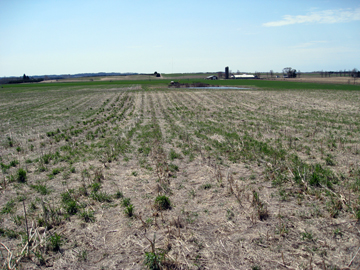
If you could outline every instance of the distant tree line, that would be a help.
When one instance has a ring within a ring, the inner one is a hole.
[[[3,81],[2,83],[16,84],[23,83],[31,83],[40,82],[44,80],[43,78],[39,78],[35,79],[36,78],[31,78],[25,74],[21,77],[17,78],[12,78],[7,81]]]
[[[355,68],[351,70],[347,70],[331,71],[320,71],[321,78],[322,77],[329,77],[334,76],[339,77],[360,77],[360,71],[359,71]]]

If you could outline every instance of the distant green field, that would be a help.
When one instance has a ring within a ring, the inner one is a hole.
[[[233,86],[241,86],[279,90],[286,89],[315,89],[323,90],[327,89],[332,90],[360,90],[360,85],[330,84],[310,83],[300,82],[278,81],[256,80],[218,80],[214,81],[202,79],[179,79],[179,83],[189,83],[200,82],[212,85]],[[129,85],[160,85],[164,86],[169,84],[172,80],[168,79],[161,80],[123,80],[115,81],[71,82],[41,83],[8,85],[2,85],[1,91],[21,91],[33,89],[39,91],[44,91],[52,89],[68,87],[66,88],[87,87],[91,88],[94,87],[105,87],[103,88],[119,87]]]
[[[176,77],[180,77],[178,78],[185,77],[197,77],[201,76],[205,78],[206,77],[210,75],[211,74],[216,74],[214,73],[180,73],[168,74],[164,74],[162,73],[161,75],[166,78],[169,77],[173,78]]]

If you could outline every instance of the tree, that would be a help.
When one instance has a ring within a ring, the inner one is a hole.
[[[30,80],[31,79],[27,76],[26,75],[25,73],[23,76],[23,81],[25,82]]]
[[[296,78],[297,74],[296,73],[296,69],[292,69],[291,67],[287,67],[283,69],[283,73],[285,77],[286,76],[289,78]]]
[[[274,75],[273,70],[270,70],[270,76],[272,79],[273,75]]]
[[[354,80],[354,84],[355,86],[356,78],[360,76],[360,72],[355,68],[351,71],[351,76],[352,76]]]
[[[355,67],[351,72],[351,76],[354,77],[358,77],[358,71]]]

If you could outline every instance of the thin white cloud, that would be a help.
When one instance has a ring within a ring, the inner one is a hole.
[[[318,44],[321,44],[328,43],[328,41],[309,41],[311,42],[307,42],[299,44],[295,46],[292,47],[294,48],[305,48],[312,47]]]
[[[327,24],[347,22],[360,20],[360,8],[355,9],[347,9],[327,10],[315,12],[308,13],[307,15],[295,15],[297,16],[287,15],[283,16],[283,20],[271,22],[264,23],[263,26],[268,27],[272,27],[288,25],[292,24],[311,23],[323,23]]]

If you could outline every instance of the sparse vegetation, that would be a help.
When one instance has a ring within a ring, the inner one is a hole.
[[[163,82],[101,82],[85,83],[20,85],[4,87],[0,96],[1,106],[0,138],[1,191],[0,202],[0,239],[12,254],[12,265],[17,261],[17,268],[35,268],[34,263],[49,268],[83,268],[89,265],[99,268],[115,268],[180,269],[275,269],[279,268],[300,269],[337,269],[349,267],[360,268],[360,257],[355,255],[358,248],[358,231],[356,227],[360,218],[360,103],[360,92],[357,86],[334,86],[258,80],[254,81],[243,81],[244,85],[252,85],[252,89],[167,89]],[[0,246],[0,252],[5,259],[11,255],[4,247]],[[239,80],[235,81],[218,80],[218,84],[240,84]],[[147,235],[156,235],[157,239],[150,240]]]

